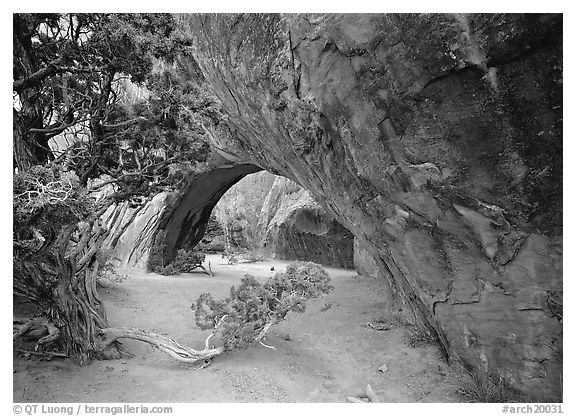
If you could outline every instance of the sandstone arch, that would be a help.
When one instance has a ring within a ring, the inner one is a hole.
[[[160,235],[155,236],[166,244],[165,253],[167,261],[171,261],[174,257],[178,248],[186,241],[190,246],[196,245],[202,238],[212,210],[218,201],[226,191],[246,175],[259,171],[261,168],[253,164],[245,163],[243,164],[220,166],[198,175],[191,179],[187,187],[178,198],[178,200],[171,203],[172,209],[165,214],[159,225]]]
[[[194,41],[194,57],[207,87],[220,99],[229,121],[210,131],[214,148],[226,154],[227,159],[255,165],[294,180],[312,193],[322,206],[350,230],[418,323],[434,332],[447,353],[500,376],[519,389],[548,401],[561,399],[562,342],[562,17],[557,15],[197,15],[180,17],[180,22]],[[179,220],[162,226],[170,240],[181,223],[185,232],[192,217],[177,212]],[[198,220],[207,211],[195,210]]]

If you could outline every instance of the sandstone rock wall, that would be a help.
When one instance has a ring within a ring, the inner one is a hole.
[[[246,175],[260,171],[258,166],[248,163],[232,163],[214,151],[210,156],[203,170],[190,176],[185,187],[178,192],[162,193],[146,204],[137,213],[135,208],[131,208],[129,203],[125,203],[111,209],[104,216],[104,220],[112,232],[105,246],[115,245],[111,255],[120,260],[120,267],[129,267],[144,270],[151,250],[156,249],[163,255],[165,264],[170,264],[180,247],[192,248],[202,239],[213,208],[226,191]],[[127,223],[131,223],[118,240],[117,244],[113,244],[114,235],[118,235],[118,230]]]
[[[353,268],[353,235],[325,211],[310,195],[307,191],[285,177],[277,177],[267,195],[261,210],[257,227],[260,231],[259,248],[280,259],[313,261],[321,264],[349,268]]]
[[[230,244],[249,250],[258,248],[262,236],[260,235],[259,220],[261,210],[265,200],[275,180],[275,176],[266,171],[262,171],[246,176],[227,191],[218,202],[214,208],[213,212],[217,220],[222,224],[226,224],[231,236]]]
[[[535,399],[557,400],[561,397],[562,347],[562,15],[244,15],[196,15],[179,17],[183,29],[194,42],[193,60],[202,74],[198,79],[220,99],[228,120],[210,131],[214,148],[233,163],[250,163],[291,179],[305,188],[324,209],[351,231],[418,323],[434,332],[447,353],[503,378]]]
[[[154,241],[154,236],[157,230],[159,221],[166,207],[167,199],[167,193],[160,193],[141,207],[131,207],[129,201],[112,207],[104,214],[103,219],[111,231],[110,236],[102,246],[111,248],[110,258],[118,268],[130,268],[145,271],[149,253]],[[115,242],[116,234],[120,234]]]
[[[306,260],[328,265],[353,268],[353,235],[332,217],[316,202],[306,190],[287,178],[274,175],[268,172],[259,172],[245,177],[224,194],[215,207],[214,212],[220,223],[225,224],[230,234],[230,244],[241,248],[255,251],[271,257],[290,260]]]
[[[353,260],[355,268],[359,275],[377,278],[390,278],[391,276],[384,270],[380,267],[378,262],[373,258],[371,252],[367,247],[363,246],[361,241],[357,238],[354,238],[353,249]]]

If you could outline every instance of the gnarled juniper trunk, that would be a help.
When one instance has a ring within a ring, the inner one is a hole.
[[[98,268],[98,261],[97,260],[78,273],[74,273],[70,270],[62,270],[61,280],[52,290],[52,297],[53,305],[50,309],[50,314],[53,321],[62,332],[66,353],[81,364],[93,357],[98,358],[102,355],[98,348],[98,332],[107,326],[104,310],[95,290],[95,278]],[[72,269],[71,264],[68,260],[65,268]]]
[[[24,250],[20,248],[15,250],[14,270],[14,291],[36,302],[60,331],[61,335],[60,339],[66,354],[77,363],[83,364],[94,358],[103,359],[118,358],[120,354],[118,342],[107,345],[102,344],[101,331],[108,327],[103,305],[97,293],[96,283],[100,262],[98,252],[109,231],[99,220],[93,219],[88,222],[82,222],[77,226],[65,226],[58,230],[57,237],[43,243],[39,250]]]
[[[91,359],[115,359],[127,353],[119,346],[118,338],[129,338],[148,343],[182,362],[189,363],[197,363],[214,357],[224,352],[224,346],[211,347],[209,342],[218,329],[219,324],[206,339],[203,350],[196,350],[181,345],[173,339],[138,328],[120,327],[112,328],[108,325],[103,305],[97,293],[96,282],[101,261],[99,251],[110,232],[98,219],[103,210],[99,210],[89,222],[81,222],[76,226],[65,225],[59,229],[56,237],[48,241],[42,235],[16,245],[14,264],[14,293],[27,297],[39,305],[58,329],[65,353],[78,364],[88,363]]]

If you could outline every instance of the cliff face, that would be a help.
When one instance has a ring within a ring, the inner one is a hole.
[[[251,250],[258,248],[261,237],[258,225],[261,210],[265,200],[275,180],[275,176],[265,171],[261,171],[244,177],[227,191],[218,202],[213,211],[216,219],[221,224],[223,229],[227,229],[230,237],[230,243],[232,247],[238,247]]]
[[[146,271],[149,253],[153,245],[154,236],[157,230],[158,223],[166,207],[168,194],[163,192],[157,195],[141,207],[133,207],[127,202],[111,207],[103,216],[107,226],[111,230],[110,234],[114,236],[118,232],[123,229],[118,239],[114,242],[114,237],[109,237],[103,246],[113,247],[110,258],[115,267],[136,269],[142,271]]]
[[[249,163],[293,180],[308,190],[323,208],[354,234],[358,244],[408,307],[415,320],[435,333],[448,353],[498,375],[525,392],[550,400],[558,400],[561,393],[562,329],[562,16],[534,15],[197,15],[180,17],[182,27],[194,41],[194,59],[208,88],[220,99],[228,120],[211,132],[214,149],[236,164]]]
[[[348,268],[353,268],[353,234],[335,220],[310,196],[309,192],[285,177],[276,177],[274,182],[265,199],[260,213],[257,227],[260,231],[259,248],[281,259],[311,261],[326,265]]]

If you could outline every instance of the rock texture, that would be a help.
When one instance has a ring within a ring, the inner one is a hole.
[[[313,261],[325,265],[353,268],[353,235],[325,211],[311,196],[307,191],[285,177],[277,177],[265,199],[260,213],[257,227],[260,231],[259,248],[280,259]]]
[[[225,164],[216,156],[216,162],[209,163],[209,167],[205,172],[199,173],[190,178],[187,186],[177,197],[174,201],[167,202],[168,207],[159,222],[157,231],[155,235],[155,244],[163,245],[167,264],[172,261],[181,246],[193,247],[201,240],[214,207],[227,190],[245,176],[261,170],[258,166],[249,163],[241,164]]]
[[[312,261],[325,265],[353,268],[353,234],[341,225],[318,204],[305,189],[287,178],[274,175],[268,172],[259,172],[245,177],[226,192],[214,208],[215,217],[229,229],[231,245],[261,253],[269,257],[291,260],[305,260]]]
[[[182,28],[195,44],[190,64],[200,69],[198,79],[218,97],[228,120],[210,131],[214,148],[238,166],[254,165],[291,179],[308,190],[323,208],[354,234],[417,322],[435,333],[447,353],[498,376],[535,399],[560,400],[562,369],[562,15],[264,15],[180,15]],[[173,244],[191,232],[183,219],[207,211],[212,201],[202,197],[206,211],[202,211],[190,195],[166,230]]]
[[[261,244],[260,240],[262,236],[260,232],[259,224],[260,213],[265,200],[275,180],[275,175],[263,171],[246,176],[227,191],[218,202],[213,211],[213,212],[219,223],[226,227],[230,236],[230,244],[238,248],[253,250],[259,248]]]
[[[110,258],[115,265],[120,268],[130,268],[145,271],[150,250],[153,245],[154,237],[157,231],[159,221],[165,209],[169,197],[167,193],[160,193],[141,207],[133,207],[128,201],[112,207],[102,216],[111,232],[111,237],[104,243],[104,247],[111,247]],[[118,241],[113,241],[119,233]]]
[[[377,278],[389,278],[390,276],[388,272],[380,267],[378,261],[372,257],[371,250],[363,245],[360,239],[354,238],[353,249],[353,260],[354,266],[359,275],[367,276]]]

